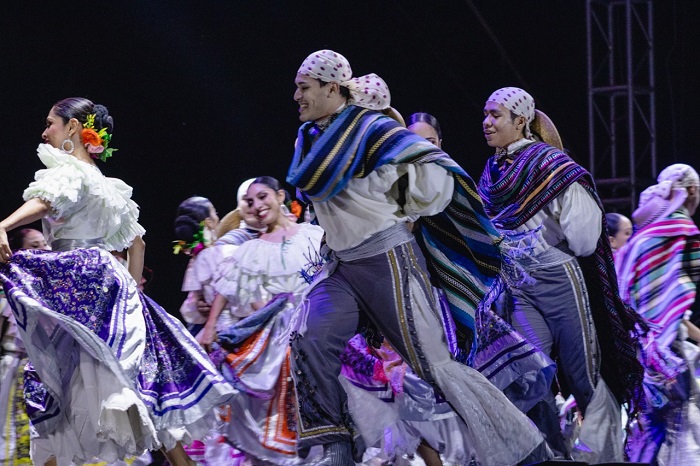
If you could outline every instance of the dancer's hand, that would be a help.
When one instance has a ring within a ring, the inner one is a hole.
[[[212,350],[212,346],[213,342],[217,340],[217,335],[215,327],[206,325],[205,326],[202,331],[197,335],[197,340],[207,353],[210,353]]]
[[[12,252],[10,247],[8,238],[6,230],[0,226],[0,263],[4,264],[8,262],[12,255]]]

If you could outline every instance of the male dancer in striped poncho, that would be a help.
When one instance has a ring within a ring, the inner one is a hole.
[[[351,443],[355,434],[347,408],[347,398],[338,380],[341,369],[339,355],[357,329],[360,313],[368,317],[420,378],[434,385],[468,426],[470,455],[483,466],[515,464],[543,446],[542,437],[521,412],[478,372],[451,359],[421,251],[405,224],[419,218],[434,274],[444,281],[453,311],[465,326],[474,328],[475,309],[497,273],[500,260],[495,242],[498,236],[486,216],[472,180],[447,154],[381,112],[389,108],[390,98],[385,82],[373,74],[353,79],[349,62],[341,55],[328,49],[311,54],[297,71],[295,97],[303,123],[298,134],[295,156],[286,179],[312,201],[319,225],[325,230],[330,257],[321,275],[311,286],[305,305],[308,312],[304,327],[292,340],[292,359],[299,413],[298,430],[300,448],[324,444],[323,465],[352,465]]]
[[[642,369],[636,358],[636,338],[632,337],[639,319],[619,298],[612,255],[605,230],[603,210],[590,175],[560,149],[535,140],[529,128],[536,115],[534,99],[522,89],[510,87],[497,90],[488,99],[484,108],[483,130],[488,145],[496,149],[496,154],[489,159],[479,183],[479,189],[486,211],[504,237],[501,247],[504,252],[503,276],[508,288],[511,323],[520,333],[557,362],[561,381],[574,396],[585,420],[579,438],[585,446],[574,450],[573,455],[589,462],[621,461],[623,456],[619,402],[639,399]],[[528,413],[545,434],[551,447],[566,456],[570,454],[560,431],[554,398],[551,394]]]
[[[615,258],[621,295],[648,323],[650,328],[645,340],[644,351],[646,401],[640,421],[640,429],[633,429],[627,447],[631,460],[653,464],[694,465],[700,463],[700,412],[698,408],[698,389],[688,365],[679,331],[686,325],[695,327],[683,320],[696,298],[696,284],[700,277],[700,232],[691,219],[700,201],[700,178],[693,168],[684,164],[674,164],[663,170],[658,177],[658,184],[646,189],[640,196],[639,208],[631,216],[638,230]],[[662,445],[666,445],[665,453],[660,454]]]

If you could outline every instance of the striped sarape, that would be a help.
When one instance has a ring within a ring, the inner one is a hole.
[[[700,231],[686,213],[678,210],[669,217],[651,224],[638,231],[616,255],[616,264],[621,296],[627,302],[646,320],[650,328],[649,333],[660,347],[669,348],[675,340],[682,320],[686,311],[690,309],[696,298],[696,283],[700,277]]]
[[[696,386],[692,379],[687,355],[677,338],[685,312],[691,308],[696,296],[696,283],[700,277],[700,232],[685,210],[680,210],[639,230],[615,256],[622,297],[648,322],[650,329],[645,338],[641,358],[646,370],[644,382],[645,405],[637,427],[630,429],[626,447],[631,461],[643,461],[655,464],[697,464],[700,434],[697,428],[698,411]]]
[[[579,183],[597,202],[603,213],[604,209],[595,189],[594,181],[588,172],[560,150],[543,143],[533,143],[517,154],[512,163],[501,173],[496,155],[490,158],[480,180],[478,189],[483,201],[486,212],[492,217],[498,217],[494,222],[499,229],[513,230],[522,225],[574,183]],[[594,253],[590,256],[577,258],[583,272],[602,356],[601,374],[618,401],[633,403],[635,409],[642,396],[643,367],[637,359],[638,339],[639,332],[645,329],[644,321],[627,305],[620,299],[612,253],[607,236],[605,216],[602,215],[603,228]]]
[[[475,327],[475,317],[480,302],[493,283],[500,270],[499,235],[485,212],[474,182],[462,168],[440,149],[401,126],[393,119],[379,112],[349,105],[310,148],[307,143],[312,139],[309,132],[314,126],[313,122],[306,122],[299,130],[295,154],[286,180],[299,189],[311,202],[320,202],[329,199],[342,190],[352,178],[362,178],[385,164],[413,164],[436,163],[454,174],[455,186],[452,201],[444,211],[434,216],[419,219],[420,232],[417,236],[425,253],[432,276],[446,294],[453,317],[458,324],[461,347],[468,347],[472,362],[477,345]]]

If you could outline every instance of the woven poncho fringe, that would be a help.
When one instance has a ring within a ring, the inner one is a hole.
[[[455,186],[452,202],[438,215],[420,218],[420,239],[433,277],[445,291],[454,319],[468,330],[461,340],[467,344],[472,358],[477,344],[475,334],[475,317],[480,301],[493,283],[500,270],[500,254],[497,244],[499,235],[486,214],[472,179],[443,151],[402,127],[394,120],[378,112],[349,105],[304,155],[304,149],[308,146],[309,130],[314,124],[308,121],[299,130],[294,158],[286,180],[313,202],[324,202],[342,190],[352,178],[362,178],[385,164],[412,164],[436,163],[454,174]]]
[[[612,254],[607,236],[605,218],[603,214],[603,227],[593,255],[578,258],[586,283],[592,312],[602,356],[601,375],[620,402],[631,402],[633,411],[637,409],[642,398],[643,368],[637,357],[639,335],[646,330],[646,323],[620,298]],[[604,209],[596,193],[594,183],[589,173],[560,150],[543,143],[533,143],[517,155],[510,167],[502,175],[498,170],[495,156],[489,160],[479,183],[479,193],[484,201],[485,210],[492,216],[497,216],[496,225],[500,228],[512,230],[520,226],[564,191],[567,187],[576,182],[586,189],[596,201],[603,213]]]

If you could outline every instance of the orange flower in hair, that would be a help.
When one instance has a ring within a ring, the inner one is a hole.
[[[112,135],[108,133],[106,128],[102,128],[97,131],[95,129],[95,122],[96,114],[88,114],[81,133],[83,143],[90,154],[92,158],[106,161],[117,149],[108,147],[111,141]]]
[[[90,128],[84,128],[81,133],[83,144],[90,144],[94,146],[102,146],[102,139],[94,129]]]

